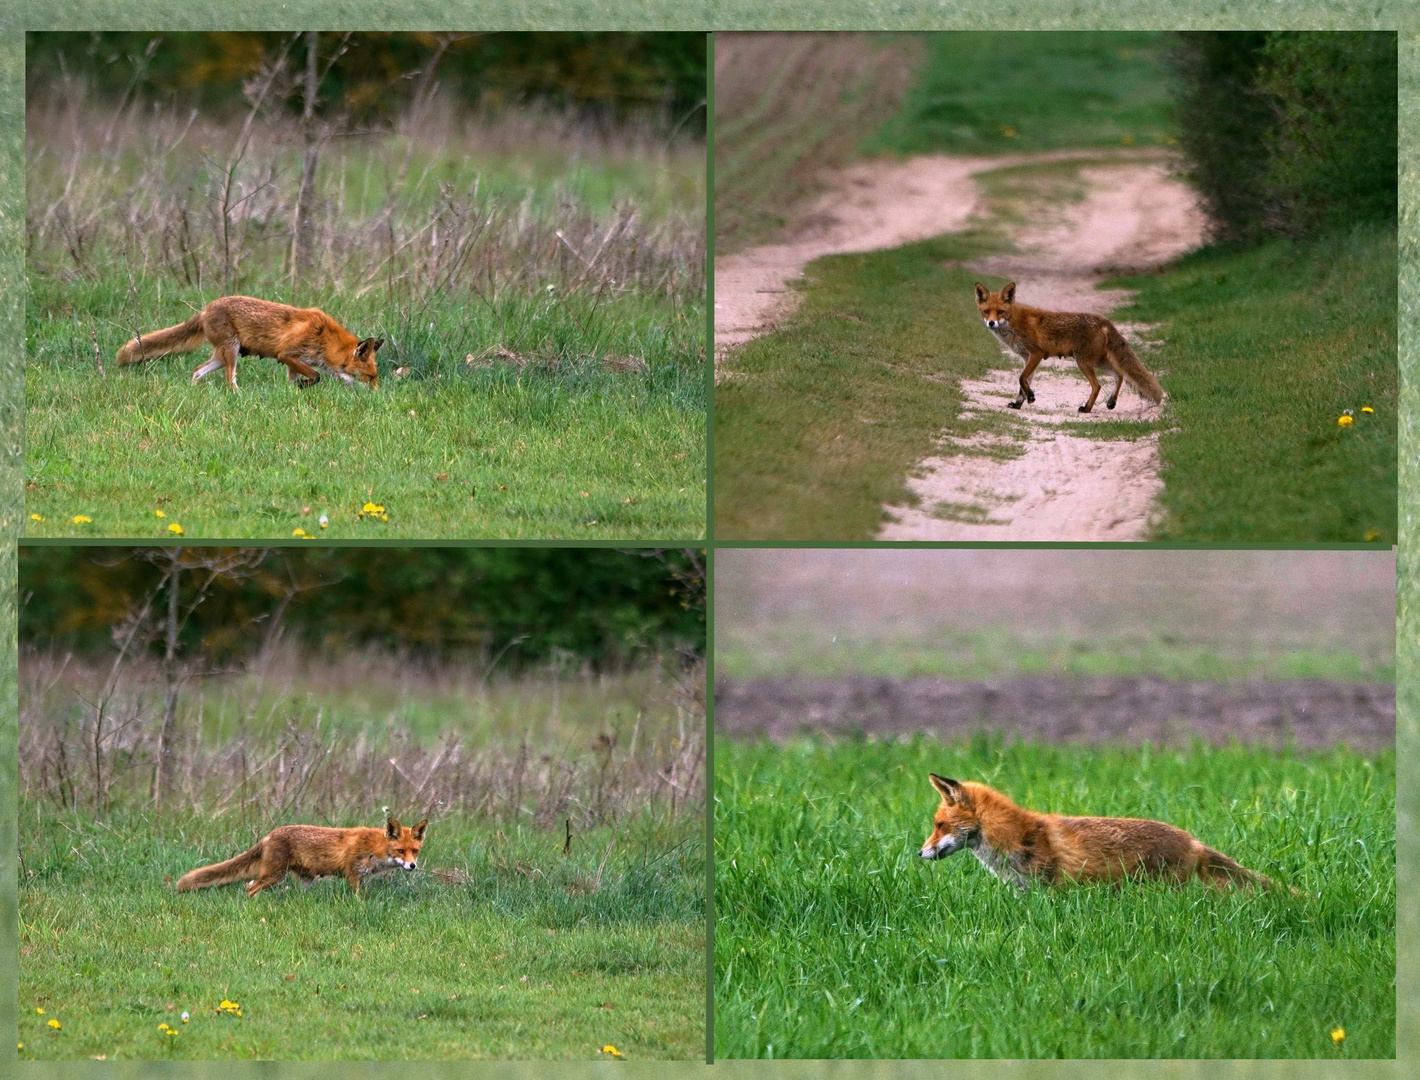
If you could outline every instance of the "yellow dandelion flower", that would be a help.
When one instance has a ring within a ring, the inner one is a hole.
[[[1338,418],[1339,427],[1350,427],[1353,423],[1353,417],[1349,415],[1343,415]]]
[[[176,1037],[178,1034],[178,1030],[174,1028],[169,1028],[167,1031],[167,1035]]]
[[[75,516],[71,519],[72,523],[78,525],[92,523],[92,518],[86,515],[81,514]]]
[[[304,538],[308,538],[309,534],[302,528],[297,527],[292,533],[292,537]]]
[[[1364,406],[1360,409],[1362,413],[1371,414],[1375,411],[1373,407],[1369,406]]]
[[[361,513],[364,514],[377,515],[385,512],[385,506],[368,502],[363,505]]]
[[[1339,1027],[1330,1032],[1333,1042],[1340,1044],[1346,1037],[1346,1033],[1344,1029]]]
[[[1366,531],[1364,535],[1364,540],[1367,542],[1373,542],[1379,538],[1379,530],[1375,528],[1371,528]]]
[[[35,1012],[39,1015],[44,1015],[45,1011],[42,1007],[36,1007]]]
[[[166,518],[165,512],[160,509],[156,509],[153,514],[159,519]]]
[[[17,1049],[21,1051],[25,1048],[25,1045],[22,1041],[17,1044]]]
[[[165,1022],[158,1024],[158,1029],[164,1031],[170,1030],[169,1025]]]
[[[184,535],[184,528],[178,523],[174,522],[167,525],[167,531],[176,536],[180,536]]]
[[[52,1018],[46,1023],[50,1028],[56,1030],[60,1030],[62,1027],[61,1023],[56,1019]]]
[[[614,1045],[608,1044],[601,1048],[601,1053],[620,1059],[624,1057],[624,1056]]]
[[[29,516],[32,521],[38,522],[42,522],[46,520],[43,516],[37,513],[31,513]]]

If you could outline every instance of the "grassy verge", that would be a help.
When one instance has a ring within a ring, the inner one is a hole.
[[[884,633],[878,629],[863,631],[835,627],[825,634],[823,622],[795,619],[737,630],[720,629],[715,656],[717,677],[744,679],[784,676],[829,677],[860,675],[887,678],[991,679],[1041,675],[1074,675],[1090,677],[1151,677],[1189,681],[1322,679],[1340,681],[1394,681],[1394,654],[1361,654],[1324,648],[1282,647],[1234,641],[1199,643],[1172,634],[1100,633],[1086,638],[1064,633],[1024,633],[1003,627],[971,631],[937,625],[928,632]]]
[[[989,249],[990,240],[975,234],[957,234],[888,251],[823,258],[810,265],[802,284],[803,306],[784,328],[746,344],[725,366],[733,374],[715,388],[715,533],[720,539],[870,540],[883,520],[883,505],[910,503],[907,472],[928,455],[941,432],[962,438],[986,430],[1010,434],[1022,421],[1006,413],[976,421],[958,420],[961,379],[979,378],[1003,360],[995,341],[981,329],[971,289],[975,277],[958,263]]]
[[[1396,541],[1398,372],[1396,361],[1397,250],[1394,229],[1366,228],[1309,244],[1273,243],[1244,253],[1200,252],[1160,275],[1126,280],[1139,291],[1135,304],[1120,314],[1130,319],[1161,323],[1162,357],[1174,425],[1160,437],[1166,515],[1159,533],[1160,539],[1208,541],[1259,540],[1297,542]],[[1337,422],[1349,409],[1354,414],[1348,427]]]
[[[297,528],[324,538],[514,537],[565,538],[695,538],[704,534],[705,394],[699,364],[704,308],[631,297],[603,306],[592,296],[515,296],[494,305],[447,305],[418,313],[399,303],[314,300],[362,335],[386,337],[380,387],[372,392],[327,380],[305,392],[293,388],[276,362],[252,357],[239,362],[240,392],[229,393],[217,374],[195,387],[189,377],[206,351],[115,371],[111,355],[127,334],[110,319],[123,307],[146,312],[145,328],[179,322],[208,296],[194,291],[161,291],[151,280],[134,301],[120,282],[108,278],[88,288],[34,282],[28,311],[26,388],[27,514],[28,536],[166,536],[174,523],[190,536],[289,538]],[[359,514],[366,501],[385,506],[388,520]],[[96,373],[91,333],[96,333],[107,373]]]
[[[235,827],[196,817],[158,822],[143,814],[119,815],[103,825],[26,801],[20,920],[20,1058],[199,1059],[228,1058],[596,1058],[611,1044],[627,1057],[692,1058],[704,1051],[704,864],[698,824],[669,835],[656,828],[598,829],[574,836],[571,854],[562,854],[562,838],[517,825],[495,830],[452,817],[432,823],[416,876],[375,878],[355,897],[341,880],[282,885],[249,901],[237,886],[177,896],[164,879],[235,853],[261,835],[259,826]],[[217,1008],[224,999],[240,1003],[241,1016]]]
[[[718,740],[716,748],[716,1052],[721,1058],[1144,1057],[1389,1057],[1395,1054],[1395,761],[1390,752],[1370,761],[1344,750],[1314,755],[1198,746],[1188,752],[971,743],[800,742],[783,747]],[[1304,894],[1218,892],[1148,883],[1015,893],[966,855],[929,865],[916,856],[937,800],[925,781],[928,771],[991,782],[1025,805],[1062,812],[1143,816],[1169,820]]]
[[[858,155],[860,144],[896,110],[922,52],[922,37],[913,35],[851,33],[817,34],[731,34],[716,34],[715,216],[717,253],[721,255],[744,248],[783,227],[801,223],[822,186],[824,171],[844,165]]]
[[[1167,36],[1156,32],[961,32],[922,35],[925,55],[898,111],[862,146],[865,152],[919,153],[940,152],[973,154],[1066,148],[1166,143],[1172,139],[1167,77],[1161,57]]]

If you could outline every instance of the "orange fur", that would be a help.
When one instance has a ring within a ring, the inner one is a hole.
[[[1091,412],[1101,387],[1094,370],[1102,363],[1116,374],[1116,386],[1105,404],[1113,410],[1125,377],[1148,399],[1158,405],[1162,400],[1162,391],[1154,377],[1146,370],[1114,324],[1100,315],[1044,311],[1015,302],[1016,283],[1011,282],[998,292],[990,292],[977,282],[974,287],[979,311],[987,327],[1004,347],[1027,361],[1019,379],[1020,393],[1008,407],[1017,408],[1035,399],[1028,379],[1042,360],[1048,356],[1073,357],[1092,388],[1088,401],[1078,411]]]
[[[1158,821],[1127,818],[1073,817],[1028,811],[985,784],[955,781],[929,773],[930,781],[940,797],[932,832],[919,853],[926,859],[942,858],[964,848],[972,851],[994,874],[1024,890],[1036,882],[1058,885],[1081,881],[1116,881],[1136,875],[1169,877],[1181,883],[1196,878],[1217,886],[1250,885],[1271,886],[1271,882],[1174,826]]]
[[[384,339],[358,339],[333,318],[317,308],[299,308],[245,296],[229,296],[213,301],[184,323],[132,339],[117,350],[116,361],[120,366],[195,349],[207,341],[213,348],[212,357],[194,371],[193,383],[222,367],[229,385],[235,389],[237,356],[254,355],[276,359],[287,367],[289,379],[304,388],[320,381],[319,367],[347,382],[361,381],[374,388],[379,382],[375,356]]]
[[[397,865],[410,872],[416,868],[428,819],[411,828],[402,826],[393,818],[389,818],[385,829],[368,827],[336,828],[292,824],[275,829],[246,852],[231,859],[191,871],[178,880],[176,891],[189,891],[251,879],[245,890],[249,897],[281,881],[290,872],[305,880],[335,875],[344,876],[353,891],[358,892],[361,875]]]

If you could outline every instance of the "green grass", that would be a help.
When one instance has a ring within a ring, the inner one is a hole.
[[[1188,257],[1161,275],[1126,279],[1139,292],[1135,304],[1119,313],[1124,318],[1160,323],[1161,357],[1172,425],[1161,436],[1165,514],[1159,539],[1198,541],[1264,540],[1285,542],[1396,541],[1398,372],[1396,357],[1397,251],[1395,229],[1367,227],[1307,244],[1276,242],[1244,253],[1205,251]],[[1355,413],[1350,428],[1337,424],[1345,409]]]
[[[1172,136],[1167,74],[1162,57],[1167,35],[1155,32],[1056,32],[961,32],[922,35],[926,54],[898,111],[863,145],[863,151],[905,154],[939,152],[971,154],[1097,146],[1140,145],[1171,142]]]
[[[1112,677],[1150,676],[1172,680],[1197,681],[1316,679],[1342,681],[1394,681],[1396,672],[1393,650],[1363,654],[1320,647],[1281,647],[1232,641],[1197,641],[1169,632],[1149,635],[1110,633],[1084,635],[1023,632],[1004,627],[973,631],[940,627],[896,633],[874,629],[861,632],[824,625],[821,620],[799,618],[740,628],[719,628],[715,657],[716,676],[743,679],[786,676],[823,677],[862,675],[883,678],[989,679],[1044,675]]]
[[[1371,1058],[1395,1054],[1395,760],[1391,752],[1368,760],[1342,749],[1314,756],[1235,747],[1172,752],[993,743],[798,742],[782,747],[719,740],[716,746],[716,1053],[718,1057]],[[1144,816],[1171,821],[1248,865],[1304,892],[1226,892],[1145,882],[1016,893],[965,854],[934,864],[917,857],[937,799],[925,780],[928,771],[989,782],[1028,807],[1067,813]],[[1339,1026],[1347,1033],[1339,1045],[1329,1035]]]
[[[910,470],[929,454],[941,432],[960,437],[987,430],[1011,433],[1023,422],[1005,413],[971,423],[958,419],[961,379],[979,378],[1003,362],[998,345],[981,327],[971,288],[977,277],[959,264],[991,248],[993,242],[979,234],[957,234],[882,252],[828,257],[811,263],[801,284],[803,306],[783,328],[749,342],[722,365],[731,375],[715,387],[715,519],[718,539],[870,540],[883,521],[883,505],[909,503],[913,498],[905,483]]]
[[[704,866],[699,824],[668,830],[647,822],[616,832],[604,828],[575,836],[571,855],[562,856],[563,837],[520,826],[496,830],[453,817],[432,822],[415,877],[378,877],[354,897],[342,880],[282,885],[248,901],[238,885],[177,896],[164,879],[241,851],[275,821],[241,826],[195,818],[157,822],[145,813],[125,813],[102,825],[36,802],[25,802],[20,926],[21,1058],[197,1059],[518,1058],[597,1058],[608,1043],[630,1058],[696,1058],[704,1051]],[[429,869],[466,871],[467,882],[440,881]],[[240,1003],[241,1018],[217,1011],[223,998]]]
[[[714,126],[716,251],[720,256],[764,240],[786,226],[792,228],[812,214],[814,197],[824,190],[825,174],[859,157],[861,145],[897,108],[924,51],[922,35],[861,33],[791,35],[719,35],[716,40],[715,122]]]
[[[380,387],[372,392],[327,380],[298,392],[275,361],[247,357],[238,364],[239,393],[229,393],[217,374],[195,387],[189,377],[206,351],[116,371],[111,355],[128,334],[116,319],[141,311],[145,329],[179,322],[210,295],[144,280],[130,297],[127,284],[111,276],[86,285],[32,279],[27,318],[27,507],[29,536],[168,536],[167,525],[178,523],[190,537],[290,537],[297,527],[325,538],[506,537],[573,538],[696,538],[704,533],[705,397],[700,364],[704,308],[633,295],[600,305],[594,296],[509,295],[495,304],[448,304],[417,313],[397,303],[314,300],[361,335],[385,336]],[[528,363],[467,364],[466,357],[502,347]],[[606,355],[643,359],[645,371],[609,371]],[[389,521],[358,516],[369,501],[385,506]],[[106,375],[95,371],[91,334],[96,333]],[[323,512],[330,520],[324,533],[314,523]],[[408,377],[393,377],[395,366],[409,366]]]

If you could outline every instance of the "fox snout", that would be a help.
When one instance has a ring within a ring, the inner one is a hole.
[[[946,857],[958,850],[963,845],[963,838],[953,834],[949,834],[939,838],[930,840],[923,846],[919,853],[921,858],[931,860]]]

